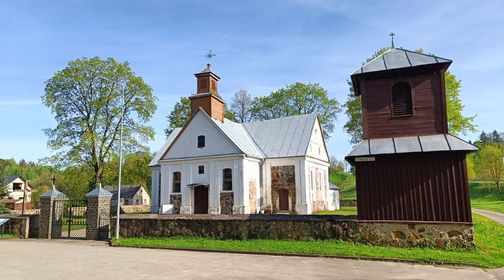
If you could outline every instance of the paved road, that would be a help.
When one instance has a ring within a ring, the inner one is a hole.
[[[41,240],[0,240],[0,279],[94,279],[219,279],[374,279],[414,279],[473,280],[504,279],[504,271],[486,271],[474,268],[451,268],[399,263],[349,260],[328,258],[292,257],[217,253],[108,247],[105,243],[85,241]]]
[[[495,212],[486,210],[478,209],[474,209],[473,207],[472,211],[477,214],[484,216],[497,222],[504,225],[504,214],[502,213]]]

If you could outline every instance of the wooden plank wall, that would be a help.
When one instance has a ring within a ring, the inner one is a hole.
[[[465,157],[465,153],[443,152],[434,153],[420,153],[396,155],[388,155],[376,156],[376,162],[356,162],[357,183],[358,217],[361,220],[388,220],[421,221],[472,222]]]
[[[443,72],[438,69],[429,73],[391,77],[371,78],[365,79],[361,82],[362,92],[363,120],[363,131],[365,139],[395,137],[399,136],[422,135],[438,134],[447,133],[447,128],[444,116],[445,97],[442,88],[442,82],[440,78]],[[409,117],[392,117],[391,104],[391,89],[396,82],[405,82],[409,83],[412,89],[413,111],[413,116]]]

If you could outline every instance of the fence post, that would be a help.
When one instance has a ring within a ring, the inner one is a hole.
[[[110,204],[112,196],[112,193],[109,192],[101,187],[101,183],[99,186],[87,194],[86,193],[87,200],[86,223],[86,239],[99,240],[108,239],[109,235],[110,223]]]
[[[55,207],[58,202],[66,199],[65,195],[57,190],[53,187],[50,191],[46,192],[40,196],[40,205],[39,228],[39,238],[49,239],[53,236],[61,236],[61,227],[56,225],[53,229],[53,224],[60,224],[52,221],[58,221],[62,219],[63,211],[63,207]]]

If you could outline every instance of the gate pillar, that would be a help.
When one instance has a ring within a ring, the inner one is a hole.
[[[40,206],[39,229],[39,238],[51,239],[52,236],[61,236],[61,228],[60,223],[56,223],[53,221],[59,221],[62,219],[63,211],[63,207],[61,207],[61,202],[63,202],[66,198],[64,194],[60,192],[53,186],[51,190],[45,193],[40,196]]]
[[[112,195],[111,193],[101,187],[101,183],[99,186],[92,191],[86,194],[87,200],[86,223],[86,238],[94,240],[103,240],[109,238],[110,220],[110,206]]]

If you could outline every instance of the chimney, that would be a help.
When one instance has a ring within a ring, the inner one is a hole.
[[[222,122],[224,119],[224,106],[225,102],[218,96],[218,82],[220,77],[213,73],[210,63],[206,65],[208,66],[201,71],[201,72],[194,74],[197,79],[197,90],[196,94],[189,97],[191,101],[191,107],[192,113],[193,115],[200,106],[210,117],[211,117]]]

